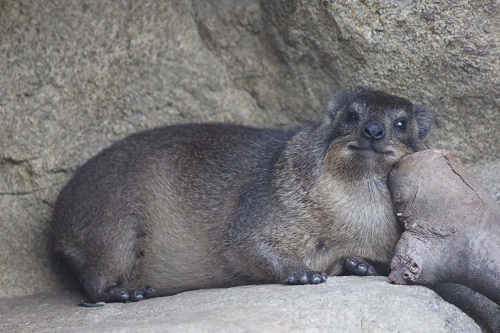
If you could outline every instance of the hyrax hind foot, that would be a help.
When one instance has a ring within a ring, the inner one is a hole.
[[[140,289],[125,289],[121,286],[114,285],[104,289],[105,290],[101,292],[91,292],[94,290],[87,290],[87,292],[92,299],[97,302],[99,301],[110,302],[125,302],[129,301],[136,302],[146,298],[154,296],[155,290],[152,286],[146,286]]]
[[[305,284],[317,284],[325,282],[327,279],[327,274],[323,272],[315,271],[310,271],[308,272],[296,274],[292,274],[286,278],[285,283],[293,285],[300,284],[304,285]]]
[[[132,301],[136,302],[153,295],[155,291],[153,287],[149,286],[145,286],[145,287],[139,290],[130,290],[128,291],[124,290],[120,292],[119,297],[119,301],[125,302],[128,301]]]
[[[375,276],[380,275],[373,265],[369,264],[369,263],[362,259],[357,257],[351,257],[353,258],[348,258],[345,260],[344,267],[347,272],[353,274],[361,276]]]

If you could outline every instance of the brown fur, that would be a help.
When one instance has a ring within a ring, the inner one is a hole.
[[[192,289],[229,286],[253,283],[302,283],[324,282],[322,272],[332,275],[340,274],[345,258],[356,256],[388,264],[400,235],[386,184],[386,177],[392,165],[405,155],[424,148],[422,140],[430,129],[430,116],[427,111],[401,98],[371,90],[359,89],[353,92],[337,94],[329,104],[327,114],[322,122],[289,131],[256,129],[240,126],[217,124],[171,126],[133,135],[111,146],[83,165],[63,189],[57,200],[53,217],[56,250],[65,256],[81,280],[88,295],[95,301],[137,300],[149,295],[160,296]],[[382,139],[368,139],[362,132],[370,120],[376,120],[386,131]],[[395,122],[403,117],[406,121],[406,131],[396,129]]]

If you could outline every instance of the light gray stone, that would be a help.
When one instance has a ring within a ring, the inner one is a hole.
[[[19,298],[0,303],[1,314],[0,330],[7,332],[169,332],[350,332],[437,332],[482,332],[475,322],[454,306],[444,301],[432,291],[424,287],[391,285],[385,277],[335,277],[320,285],[296,286],[274,285],[249,286],[225,289],[212,289],[187,292],[168,297],[155,298],[135,303],[111,303],[99,308],[81,308],[76,305],[79,301],[78,295],[68,293],[46,294],[23,299]]]

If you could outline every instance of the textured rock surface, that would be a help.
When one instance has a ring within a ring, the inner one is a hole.
[[[500,126],[499,112],[500,108],[500,27],[498,20],[500,9],[497,1],[422,1],[418,2],[381,0],[360,2],[351,0],[309,1],[307,6],[301,1],[283,1],[263,1],[264,21],[274,28],[274,42],[285,62],[310,76],[310,82],[317,81],[314,90],[321,91],[328,88],[325,78],[334,77],[340,86],[368,85],[403,95],[432,107],[437,113],[437,125],[434,134],[435,145],[456,151],[470,162],[487,156],[494,159],[500,158],[500,140],[496,129]]]
[[[0,121],[0,223],[0,253],[5,254],[0,257],[0,296],[22,295],[56,288],[59,282],[55,282],[49,267],[48,224],[50,209],[59,189],[78,165],[114,140],[136,131],[169,123],[223,121],[260,125],[276,125],[306,118],[293,108],[301,104],[300,91],[292,86],[299,81],[280,75],[281,66],[258,38],[263,32],[258,2],[213,1],[217,6],[201,1],[103,1],[99,2],[63,1],[0,1],[0,106],[2,110]],[[306,105],[301,105],[298,110],[315,110]],[[294,101],[288,102],[290,91]]]
[[[55,276],[51,267],[48,223],[51,207],[60,188],[79,164],[113,141],[138,130],[171,123],[221,121],[270,126],[297,123],[321,117],[328,94],[339,87],[363,84],[393,92],[430,106],[438,113],[433,145],[454,150],[470,163],[484,185],[500,199],[500,175],[499,58],[498,5],[493,1],[470,2],[462,1],[432,3],[404,1],[353,2],[349,1],[261,1],[200,0],[150,1],[58,1],[0,0],[0,218],[0,297],[12,297],[59,289],[64,282]]]
[[[393,286],[384,278],[334,277],[324,284],[312,286],[294,286],[270,285],[193,291],[172,296],[125,304],[108,304],[99,308],[83,308],[75,306],[79,301],[79,295],[64,293],[40,295],[26,299],[18,298],[0,304],[1,313],[0,330],[7,332],[138,332],[295,332],[481,332],[480,328],[470,318],[427,288],[414,286]]]

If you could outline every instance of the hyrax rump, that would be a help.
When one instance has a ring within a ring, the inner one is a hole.
[[[386,264],[390,261],[400,233],[385,179],[392,165],[406,155],[425,148],[422,141],[430,129],[431,119],[429,112],[405,99],[381,92],[359,88],[352,92],[338,94],[328,103],[327,114],[321,122],[293,130],[257,129],[235,125],[207,124],[170,126],[132,135],[109,147],[80,167],[58,196],[53,217],[56,251],[62,253],[79,277],[88,296],[94,301],[124,301],[171,294],[193,289],[260,283],[314,284],[324,282],[327,276],[342,273],[345,259],[353,257]]]

